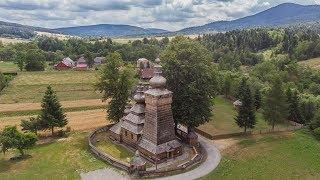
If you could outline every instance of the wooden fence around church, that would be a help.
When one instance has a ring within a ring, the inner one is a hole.
[[[114,125],[112,124],[105,126],[97,129],[90,134],[88,138],[89,146],[90,149],[92,153],[93,153],[98,157],[116,167],[120,169],[124,170],[128,172],[130,172],[130,165],[127,163],[120,161],[105,153],[101,151],[93,145],[95,140],[96,135],[103,132],[106,132]]]
[[[270,129],[260,130],[247,131],[246,133],[244,132],[230,133],[226,134],[222,134],[212,135],[197,128],[195,129],[196,133],[200,134],[202,136],[212,140],[216,140],[232,138],[244,136],[256,135],[263,134],[271,134],[285,132],[289,132],[301,129],[305,127],[306,126],[296,123],[292,126],[285,128],[275,128],[274,130]]]

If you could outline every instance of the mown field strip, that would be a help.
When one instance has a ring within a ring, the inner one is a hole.
[[[31,116],[40,114],[41,110],[39,109],[37,110],[29,110],[17,111],[13,111],[1,112],[0,117],[6,117],[23,116]],[[64,108],[64,112],[72,112],[83,111],[99,109],[105,109],[105,105],[100,105],[96,106],[92,106],[74,107]]]
[[[78,71],[44,71],[42,72],[20,72],[0,94],[0,104],[21,103],[40,103],[46,90],[46,89],[50,84],[54,90],[55,90],[60,101],[73,101],[80,100],[97,99],[101,98],[101,94],[95,90],[95,83],[98,78],[98,71],[86,71],[82,72]]]
[[[66,126],[70,126],[72,130],[77,131],[79,131],[93,129],[106,125],[110,123],[106,118],[106,113],[104,109],[98,109],[94,110],[78,111],[72,112],[68,112],[66,113],[68,120],[68,125]],[[21,119],[22,120],[27,119],[31,116],[15,116],[13,117],[6,117],[0,118],[0,130],[1,130],[6,126],[11,125],[15,125],[20,126]]]
[[[22,111],[33,110],[37,110],[41,109],[41,103],[14,103],[12,104],[0,104],[0,112],[13,112]],[[90,100],[85,100],[67,101],[61,101],[61,104],[63,108],[85,107],[92,106],[100,106],[106,104],[99,99],[88,99]]]

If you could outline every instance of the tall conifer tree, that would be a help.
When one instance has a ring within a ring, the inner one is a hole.
[[[244,132],[246,132],[249,127],[250,129],[254,128],[256,123],[255,110],[253,102],[252,94],[246,79],[242,79],[242,80],[239,87],[238,96],[242,104],[239,109],[237,117],[235,119],[237,124],[240,128],[244,128]]]
[[[262,100],[261,93],[259,89],[256,89],[254,97],[254,105],[256,109],[257,110],[261,108]]]
[[[55,92],[54,91],[51,87],[52,86],[48,86],[42,101],[42,105],[41,116],[40,116],[42,121],[44,125],[47,129],[51,129],[52,135],[53,135],[55,126],[56,127],[60,127],[61,128],[67,125],[68,122],[58,99]]]
[[[303,117],[301,113],[301,111],[299,107],[299,103],[298,92],[295,90],[293,90],[290,88],[289,87],[286,93],[287,93],[287,102],[289,106],[288,107],[288,118],[291,122],[292,121],[299,123],[304,123]]]

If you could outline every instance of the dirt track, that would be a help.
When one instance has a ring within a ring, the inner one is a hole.
[[[13,104],[0,104],[0,112],[17,111],[34,110],[41,109],[41,103],[15,103]],[[99,99],[90,99],[88,100],[67,101],[61,101],[61,105],[65,108],[77,107],[92,106],[97,106],[106,104],[103,102]]]
[[[105,110],[101,109],[97,109],[99,110],[92,110],[76,112],[72,112],[66,113],[69,121],[68,126],[70,126],[73,131],[77,131],[93,129],[110,123],[110,122],[106,120],[106,114]],[[19,126],[21,120],[30,118],[28,117],[30,116],[19,116],[15,117],[12,117],[0,118],[0,130],[2,130],[5,126],[10,125],[15,125]]]

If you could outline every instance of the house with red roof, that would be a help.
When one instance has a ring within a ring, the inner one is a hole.
[[[86,59],[84,57],[80,57],[77,61],[76,68],[75,66],[76,70],[81,70],[79,71],[84,70],[88,70],[88,65]]]
[[[68,57],[66,58],[65,58],[61,61],[58,63],[54,65],[54,69],[59,70],[66,70],[74,68],[75,64],[73,60],[72,60]]]

